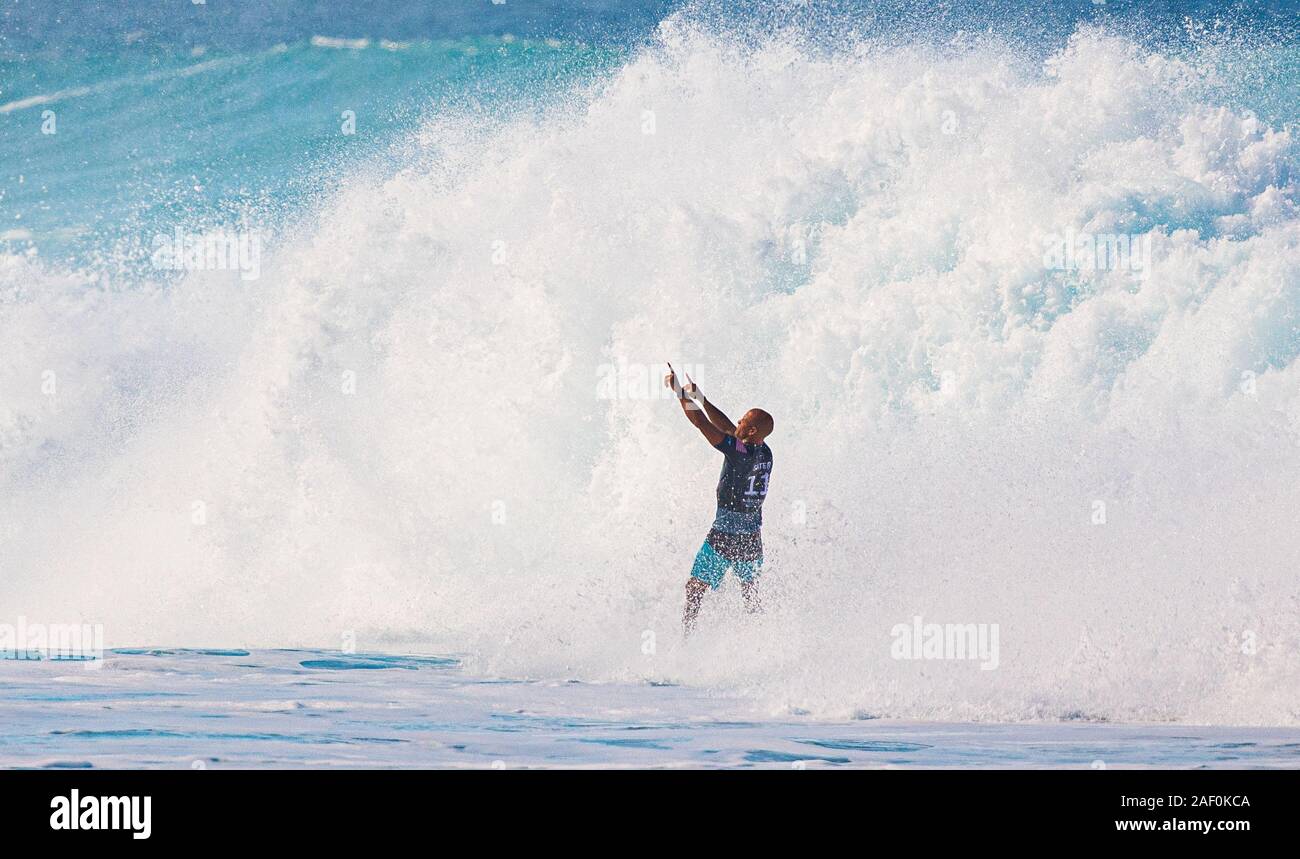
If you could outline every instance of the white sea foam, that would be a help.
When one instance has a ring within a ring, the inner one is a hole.
[[[369,47],[371,43],[368,38],[344,38],[330,37],[317,35],[311,38],[310,43],[313,47],[337,49],[363,49]]]
[[[1293,724],[1300,722],[1300,545],[1294,524],[1300,483],[1300,238],[1293,132],[1207,98],[1201,70],[1098,30],[1082,30],[1042,69],[997,46],[943,52],[869,45],[828,56],[783,39],[744,49],[670,21],[655,44],[594,90],[539,118],[485,127],[476,117],[443,114],[424,127],[407,168],[389,177],[360,176],[300,234],[263,256],[261,280],[202,270],[169,287],[51,271],[29,256],[0,258],[0,536],[5,550],[0,616],[104,623],[107,645],[361,645],[461,652],[470,670],[516,676],[671,680],[749,694],[775,712],[965,719],[1090,718]],[[766,512],[768,614],[744,618],[733,585],[708,602],[697,639],[680,642],[681,587],[710,517],[718,460],[669,401],[597,397],[599,367],[622,361],[705,365],[699,385],[733,416],[756,404],[776,415],[774,475]],[[998,624],[1000,664],[891,659],[891,629],[918,616],[940,624]],[[1045,241],[1072,231],[1150,237],[1148,272],[1046,269]]]

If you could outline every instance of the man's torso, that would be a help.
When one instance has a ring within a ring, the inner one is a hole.
[[[761,530],[761,511],[768,489],[772,465],[772,452],[766,444],[747,446],[732,436],[727,436],[716,448],[724,454],[724,462],[717,489],[717,511],[713,525],[706,539],[715,550],[729,560],[752,561],[762,557]]]

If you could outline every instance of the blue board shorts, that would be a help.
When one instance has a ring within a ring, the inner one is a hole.
[[[763,560],[761,555],[751,561],[736,561],[727,559],[719,553],[706,540],[696,556],[691,572],[692,577],[705,583],[712,589],[718,589],[728,569],[731,568],[742,582],[748,583],[756,579],[761,571]]]

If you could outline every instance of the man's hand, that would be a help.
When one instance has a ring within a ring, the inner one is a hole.
[[[725,434],[730,433],[734,434],[734,427],[726,417],[708,402],[697,385],[693,381],[681,387],[672,368],[669,364],[669,372],[664,378],[665,386],[675,391],[682,408],[687,418],[705,437],[711,445],[715,446],[722,442]]]
[[[675,373],[669,364],[669,372],[664,378],[664,386],[675,392],[679,398],[683,397],[684,393],[678,382]]]
[[[680,384],[673,369],[668,364],[669,370],[668,374],[664,378],[664,385],[675,392],[680,399],[690,400],[694,400],[702,396],[699,390],[698,385],[693,382],[689,382],[685,385]]]

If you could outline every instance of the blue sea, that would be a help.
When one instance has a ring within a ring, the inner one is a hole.
[[[1275,123],[1295,122],[1297,106],[1296,8],[1290,3],[1069,2],[1049,4],[943,3],[878,2],[685,4],[677,0],[506,2],[459,0],[429,4],[382,2],[362,6],[344,1],[71,3],[10,0],[0,14],[0,150],[5,154],[0,223],[11,251],[33,242],[47,259],[122,263],[144,254],[140,236],[168,232],[178,223],[197,228],[254,220],[270,229],[322,207],[352,172],[367,164],[397,170],[404,156],[391,151],[439,114],[481,110],[491,115],[536,113],[614,75],[654,43],[659,23],[675,13],[748,43],[798,29],[818,51],[848,50],[859,39],[919,39],[938,44],[997,35],[1036,60],[1060,49],[1079,28],[1099,25],[1184,55],[1205,43],[1250,48],[1247,57],[1228,49],[1218,70],[1239,100]],[[355,114],[355,132],[343,134],[344,110]],[[52,112],[55,134],[38,134],[48,112]]]
[[[27,653],[19,631],[96,627],[107,651],[98,663],[0,659],[0,766],[451,766],[924,767],[1295,766],[1300,740],[1300,360],[1300,4],[1278,0],[1067,0],[1063,2],[448,0],[440,2],[0,0],[0,652]],[[681,636],[683,584],[713,515],[717,460],[659,385],[670,360],[734,417],[757,405],[776,416],[761,616],[746,615],[734,579],[707,598],[696,636]],[[968,628],[996,652],[953,652]]]
[[[98,663],[0,661],[6,692],[4,733],[0,736],[0,766],[30,769],[157,768],[181,769],[316,768],[588,769],[623,768],[754,769],[1042,768],[1092,770],[1150,768],[1220,769],[1295,768],[1300,761],[1300,729],[1065,723],[998,724],[859,719],[841,722],[794,714],[775,719],[743,698],[664,684],[590,684],[572,680],[506,680],[467,676],[455,658],[332,651],[151,648],[114,650]]]

